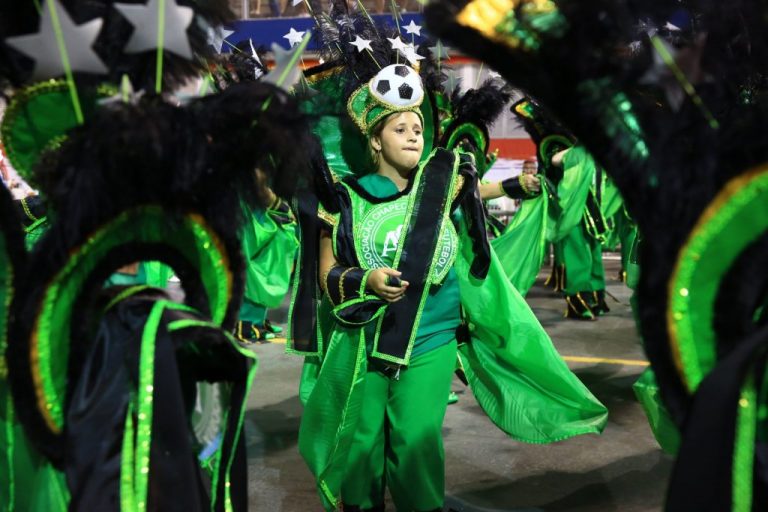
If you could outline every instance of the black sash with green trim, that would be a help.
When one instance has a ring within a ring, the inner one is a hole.
[[[408,290],[400,301],[390,304],[379,322],[374,356],[394,362],[403,362],[406,358],[413,334],[418,328],[418,318],[429,289],[433,259],[441,233],[441,227],[446,209],[451,208],[451,199],[450,195],[455,177],[454,168],[456,154],[439,148],[422,170],[422,175],[411,193],[415,195],[413,210],[405,225],[399,242],[402,246],[397,268],[402,274],[401,278],[409,282]]]
[[[602,240],[605,236],[612,228],[612,220],[606,220],[602,213],[599,200],[594,192],[590,191],[587,197],[586,206],[584,213],[584,218],[586,225],[587,232],[595,239]]]

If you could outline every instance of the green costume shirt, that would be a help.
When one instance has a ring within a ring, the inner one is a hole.
[[[454,340],[456,330],[461,323],[459,285],[455,270],[451,267],[444,281],[439,285],[432,285],[422,313],[421,321],[418,328],[411,356],[414,357],[447,344]],[[401,229],[404,212],[395,230],[384,231],[378,236],[372,237],[375,251],[386,266],[392,266]],[[394,183],[388,178],[375,174],[369,174],[358,180],[359,184],[368,192],[375,197],[380,198],[392,196],[398,192]],[[369,324],[369,335],[365,338],[372,342],[374,324]],[[369,354],[373,346],[369,346]]]

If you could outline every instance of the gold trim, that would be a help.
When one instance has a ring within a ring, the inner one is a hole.
[[[29,208],[27,202],[28,197],[26,197],[21,200],[21,204],[24,211],[24,212],[31,221],[35,222],[39,220],[37,217],[35,217]]]
[[[317,213],[318,218],[325,222],[331,226],[335,227],[338,223],[338,219],[334,216],[325,210],[321,207],[319,207]]]
[[[343,66],[337,66],[318,73],[313,74],[305,77],[308,84],[312,84],[316,82],[320,81],[333,75],[338,74],[342,72],[344,68]]]
[[[454,190],[452,195],[451,202],[455,201],[459,195],[466,181],[464,175],[457,175],[455,181]]]
[[[344,287],[343,286],[344,279],[347,273],[354,269],[356,267],[348,267],[348,268],[344,270],[340,276],[338,285],[340,297],[340,304],[343,304],[345,301]]]

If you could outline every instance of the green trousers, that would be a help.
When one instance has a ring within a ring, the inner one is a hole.
[[[242,321],[247,321],[259,326],[263,326],[266,318],[267,308],[264,306],[250,301],[246,298],[244,298],[239,313],[239,319]]]
[[[579,292],[589,292],[605,290],[605,274],[602,259],[602,246],[597,240],[588,235],[583,222],[573,230],[562,240],[562,254],[565,267],[565,277],[564,294],[573,295]]]
[[[361,417],[352,443],[346,476],[342,488],[342,500],[347,505],[356,505],[364,510],[384,503],[385,487],[389,488],[397,512],[414,512],[431,511],[442,507],[444,499],[444,454],[442,436],[442,425],[447,407],[447,399],[457,356],[457,345],[454,341],[412,359],[409,367],[401,371],[398,379],[388,377],[371,367],[366,374],[364,396]]]

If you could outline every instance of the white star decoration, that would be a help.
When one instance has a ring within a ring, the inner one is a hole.
[[[225,27],[220,25],[214,28],[209,26],[207,30],[207,43],[215,49],[217,53],[221,54],[225,40],[231,35],[235,33],[235,31],[226,29]]]
[[[56,10],[71,71],[99,74],[108,73],[107,68],[93,50],[92,45],[100,32],[103,22],[101,18],[95,19],[79,25],[75,25],[66,10],[60,5],[52,0],[48,0],[42,10],[39,29],[37,33],[7,38],[6,43],[20,52],[30,57],[35,61],[33,73],[33,79],[42,79],[56,77],[65,74],[65,68],[61,56],[51,18],[51,8]]]
[[[391,45],[392,49],[402,51],[404,51],[406,47],[405,43],[398,37],[394,37],[396,38],[387,38]]]
[[[134,31],[125,49],[125,53],[139,53],[156,49],[158,45],[159,24],[158,19],[158,0],[148,0],[147,4],[115,4],[115,8],[133,24]],[[193,21],[194,13],[193,8],[178,5],[175,0],[165,0],[164,18],[165,19],[163,49],[190,60],[194,59],[186,31]]]
[[[289,33],[283,36],[283,38],[287,39],[292,47],[296,46],[301,42],[303,37],[305,33],[304,31],[297,31],[291,26]]]
[[[405,29],[406,33],[415,35],[421,37],[420,31],[422,27],[419,25],[415,24],[414,20],[412,19],[409,24],[404,26],[403,28]]]
[[[416,49],[413,44],[408,44],[401,52],[406,59],[408,60],[411,65],[415,65],[419,61],[425,58],[417,53]]]
[[[275,84],[287,91],[291,89],[300,79],[302,75],[301,71],[298,65],[298,59],[291,64],[292,59],[295,53],[304,50],[300,47],[292,50],[287,50],[273,42],[271,49],[274,55],[275,66],[263,79],[264,82]]]
[[[362,38],[357,35],[354,41],[350,42],[350,45],[355,46],[358,52],[361,52],[366,49],[369,51],[372,51],[371,41]]]

